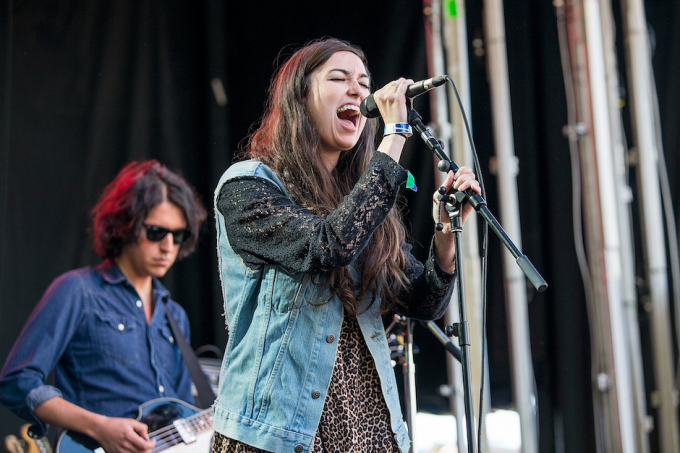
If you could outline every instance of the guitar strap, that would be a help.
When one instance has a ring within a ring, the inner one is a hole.
[[[166,305],[165,312],[174,336],[179,346],[183,357],[198,393],[196,404],[197,407],[204,409],[212,405],[215,399],[214,393],[206,375],[203,373],[195,353],[180,330],[174,318]]]

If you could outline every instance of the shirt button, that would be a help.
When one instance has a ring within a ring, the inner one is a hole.
[[[165,392],[164,391],[164,387],[163,385],[159,385],[159,388],[158,388],[161,393]]]
[[[299,444],[294,447],[294,451],[297,453],[300,453],[304,451],[304,447],[300,444]]]
[[[120,323],[118,325],[118,329],[119,331],[123,331],[125,328],[124,324]]]
[[[318,391],[313,391],[312,396],[313,399],[318,399],[321,395],[322,394]]]
[[[141,308],[143,304],[142,304],[141,300],[137,300],[136,302],[136,306],[140,308]]]
[[[333,343],[335,339],[334,335],[328,335],[326,338],[326,342],[329,343]]]
[[[174,337],[170,336],[169,338],[169,342],[172,343],[174,343]]]

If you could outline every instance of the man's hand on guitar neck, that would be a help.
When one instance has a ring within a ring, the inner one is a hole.
[[[136,420],[127,418],[108,417],[90,412],[59,397],[55,397],[43,402],[35,408],[35,415],[45,423],[75,431],[88,435],[99,443],[106,453],[139,453],[152,451],[156,441],[149,438],[147,425]]]

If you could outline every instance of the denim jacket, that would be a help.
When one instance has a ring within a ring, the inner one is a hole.
[[[147,324],[143,307],[135,290],[114,262],[106,261],[99,265],[70,271],[57,278],[49,287],[32,313],[9,355],[0,375],[0,402],[18,416],[46,428],[34,415],[34,408],[51,397],[59,396],[90,411],[104,415],[135,418],[138,414],[138,406],[148,400],[163,397],[172,397],[193,403],[190,377],[166,317],[166,306],[172,314],[185,335],[189,339],[189,323],[184,310],[170,298],[170,294],[157,278],[152,281],[155,306],[151,321]],[[48,376],[54,368],[55,385],[48,384]]]
[[[310,451],[322,412],[334,365],[344,312],[341,301],[332,295],[328,286],[320,283],[318,274],[288,272],[277,264],[269,264],[256,268],[247,266],[232,248],[225,230],[224,218],[217,207],[218,194],[224,183],[233,178],[256,176],[274,182],[285,196],[291,198],[281,181],[268,167],[256,160],[233,164],[223,175],[215,192],[215,208],[220,279],[225,303],[225,317],[230,330],[221,371],[218,395],[214,405],[214,429],[224,435],[258,448],[270,451],[298,453]],[[357,315],[363,336],[377,368],[396,440],[402,452],[408,451],[410,443],[406,426],[401,413],[398,391],[383,323],[379,311],[380,300],[376,300],[369,310]],[[350,264],[350,272],[356,280],[359,270]]]

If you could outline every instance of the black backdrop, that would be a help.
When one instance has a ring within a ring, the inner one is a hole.
[[[214,185],[242,139],[261,113],[266,88],[280,50],[326,35],[349,40],[366,50],[376,87],[402,75],[416,80],[427,77],[422,2],[411,0],[331,2],[306,1],[272,2],[243,2],[208,0],[202,2],[31,0],[4,0],[0,12],[0,106],[0,361],[5,358],[28,315],[50,281],[63,271],[98,261],[88,245],[87,214],[103,186],[131,159],[156,158],[184,174],[197,188],[210,209]],[[524,252],[551,285],[542,295],[528,288],[532,349],[539,400],[540,451],[594,451],[588,328],[583,292],[575,259],[571,221],[571,181],[568,148],[560,130],[567,121],[554,11],[550,2],[525,0],[507,2],[505,13],[516,154],[520,163],[519,190]],[[191,316],[193,346],[212,344],[222,348],[226,340],[215,260],[213,222],[209,219],[196,254],[177,264],[163,280]],[[666,154],[673,186],[674,200],[678,200],[678,145],[677,118],[680,6],[668,0],[648,1],[648,17],[655,36],[654,62],[660,98]],[[496,407],[513,407],[498,240],[490,238],[488,333],[492,404]],[[485,60],[469,46],[472,108],[469,113],[487,187],[489,207],[494,214],[499,212],[494,178],[487,170],[493,142]],[[415,174],[420,192],[406,195],[409,207],[408,220],[419,254],[432,226],[427,211],[433,186],[431,154],[413,138],[402,163]],[[416,358],[419,408],[435,412],[445,411],[448,403],[436,391],[446,380],[443,349],[424,329],[415,328],[416,341],[421,351]],[[471,2],[467,9],[469,39],[482,38],[481,2]],[[16,432],[22,421],[0,408],[0,436]],[[226,90],[227,104],[216,102],[213,80],[219,78]],[[427,121],[428,103],[424,96],[415,106]]]

